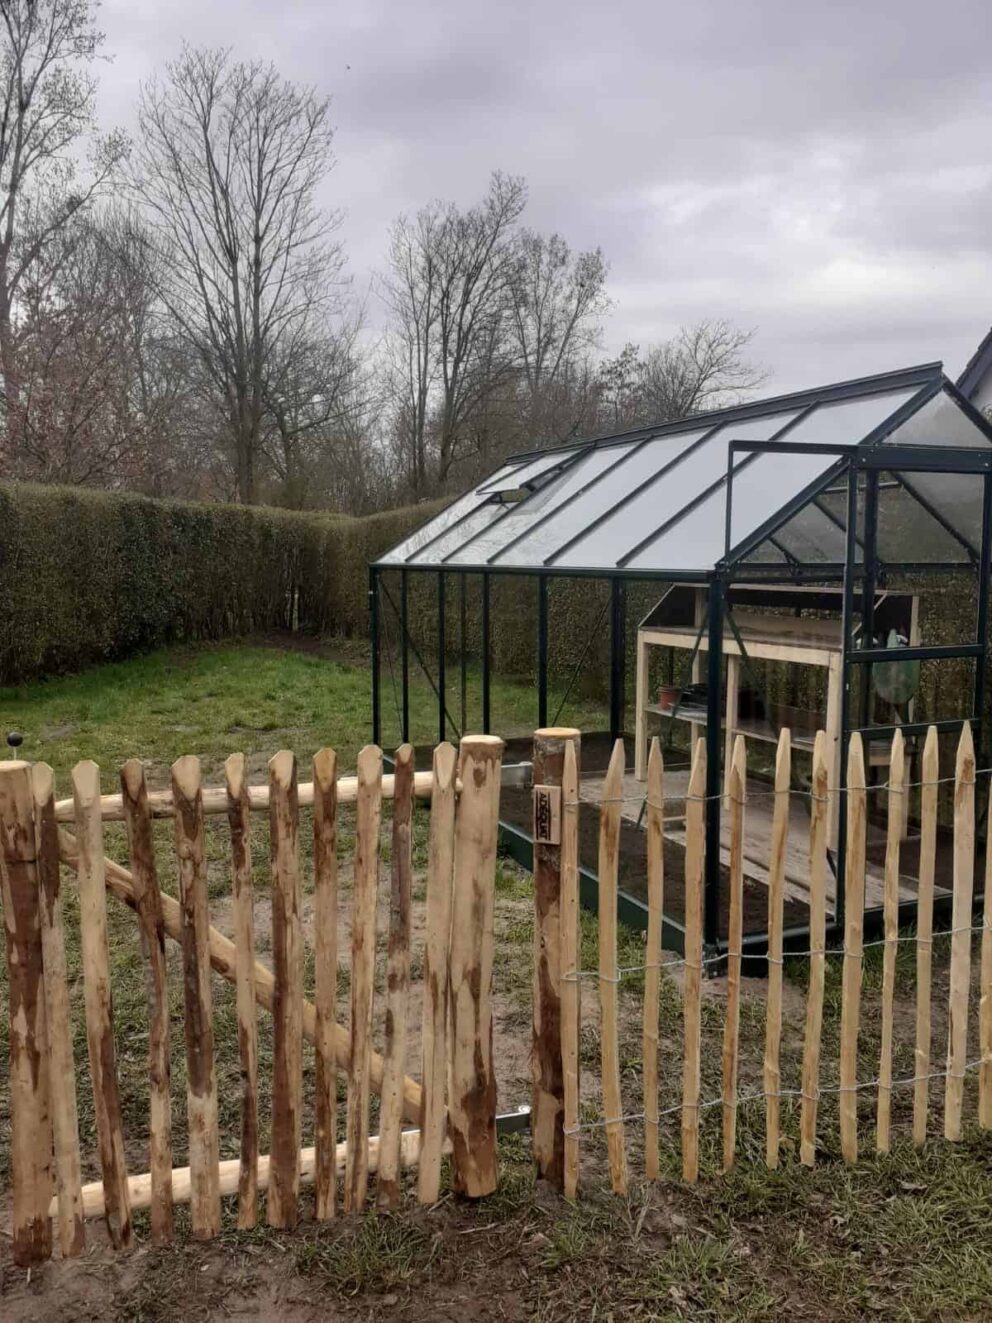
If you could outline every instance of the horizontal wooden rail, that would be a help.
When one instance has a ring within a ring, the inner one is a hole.
[[[230,982],[236,983],[236,949],[234,943],[211,925],[208,931],[210,963],[213,969]],[[106,888],[134,910],[137,905],[131,873],[113,860],[105,859]],[[256,960],[254,967],[255,994],[257,1003],[271,1012],[274,1003],[275,981],[272,971]],[[181,919],[179,903],[164,891],[161,895],[163,925],[168,936],[175,941],[181,941]],[[410,1121],[419,1122],[421,1102],[421,1085],[406,1075],[403,1082],[404,1116]],[[335,1052],[339,1069],[346,1069],[351,1057],[351,1035],[345,1027],[335,1024]],[[78,848],[74,837],[61,828],[58,835],[61,862],[78,872]],[[312,1044],[316,1035],[316,1011],[312,1002],[303,1000],[303,1035]],[[380,1090],[383,1074],[383,1058],[373,1051],[369,1059],[372,1087]]]
[[[154,819],[169,819],[175,817],[175,808],[171,789],[148,792],[148,805]],[[208,815],[226,814],[229,810],[226,786],[202,788],[203,814]],[[122,794],[102,795],[100,802],[102,820],[106,822],[124,821]],[[337,782],[337,801],[339,805],[357,802],[358,777],[342,777]],[[269,788],[267,784],[248,787],[249,806],[252,811],[269,812]],[[433,783],[433,771],[416,772],[414,779],[414,794],[416,798],[431,799]],[[56,821],[72,822],[74,818],[74,800],[69,798],[56,801],[55,808]],[[314,782],[305,782],[298,785],[298,799],[300,808],[311,808],[314,803]],[[381,780],[381,793],[384,800],[395,797],[395,775],[386,773]],[[456,795],[461,793],[461,781],[456,781],[455,787]]]
[[[151,1172],[128,1176],[129,1203],[131,1211],[149,1208],[151,1201]],[[82,1207],[84,1219],[94,1219],[103,1216],[105,1211],[103,1182],[97,1181],[82,1186]],[[241,1162],[240,1158],[221,1160],[218,1167],[220,1196],[232,1196],[238,1193]],[[400,1160],[404,1169],[417,1165],[420,1152],[420,1131],[410,1130],[401,1134]],[[191,1188],[190,1167],[175,1168],[172,1173],[172,1198],[174,1204],[189,1203]],[[311,1185],[315,1182],[316,1160],[316,1147],[307,1147],[300,1150],[300,1185]],[[257,1184],[260,1191],[266,1190],[269,1184],[271,1163],[269,1155],[259,1155],[257,1167]],[[376,1136],[368,1140],[368,1169],[372,1174],[378,1170],[380,1139]],[[336,1145],[335,1159],[337,1175],[341,1175],[345,1169],[346,1141]],[[52,1198],[48,1214],[54,1218],[58,1213],[57,1197]],[[451,1140],[445,1138],[442,1152],[451,1154]]]

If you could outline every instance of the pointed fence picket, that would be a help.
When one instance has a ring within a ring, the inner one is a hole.
[[[314,804],[313,821],[314,916],[316,1040],[315,1045],[315,1210],[318,1220],[330,1220],[336,1213],[337,1084],[337,1061],[334,1028],[336,1017],[338,957],[337,802],[336,754],[333,749],[324,748],[313,757]]]
[[[739,734],[735,740],[728,784],[730,819],[730,839],[729,858],[730,884],[727,951],[727,989],[722,1060],[723,1171],[733,1168],[736,1152],[739,1034],[743,929],[743,877],[744,821],[746,785],[746,756],[744,739]]]
[[[161,902],[143,765],[139,759],[130,759],[121,770],[120,777],[131,868],[144,957],[146,961],[149,1008],[149,1159],[151,1186],[151,1239],[156,1244],[169,1243],[173,1234],[170,1031],[166,954]],[[58,861],[56,837],[55,865]]]
[[[251,1230],[257,1223],[258,1166],[258,1114],[257,1015],[254,988],[254,919],[250,815],[245,755],[235,752],[224,762],[231,847],[232,908],[236,962],[235,975],[239,1049],[242,1082],[241,1105],[240,1165],[238,1192],[238,1227]]]
[[[863,923],[865,890],[867,813],[865,764],[861,736],[856,733],[852,736],[849,750],[847,780],[847,800],[846,915],[843,959],[839,1073],[840,1091],[838,1100],[841,1150],[845,1162],[854,1163],[858,1156],[857,1109],[857,1080],[860,1004],[863,969]]]
[[[645,985],[642,1038],[645,1129],[645,1176],[651,1181],[659,1178],[659,1025],[663,924],[664,875],[663,828],[664,806],[664,771],[660,744],[656,737],[651,743],[648,762],[646,863],[648,896],[648,920],[645,955]]]
[[[381,1209],[395,1209],[400,1202],[400,1138],[402,1126],[402,1081],[405,1065],[410,972],[411,913],[413,864],[412,839],[414,749],[405,743],[396,752],[396,788],[393,809],[384,1066],[380,1114],[380,1156],[378,1173],[377,1204]]]
[[[623,740],[618,740],[614,747],[604,784],[599,847],[599,992],[601,1015],[601,1074],[610,1177],[614,1193],[626,1194],[628,1181],[621,1083],[619,1036],[619,983],[617,949],[617,890],[621,804],[623,791],[624,751]]]
[[[937,732],[932,726],[927,735],[923,751],[920,794],[921,816],[917,914],[915,1080],[914,1091],[913,1142],[919,1148],[926,1140],[932,1032],[931,1027],[931,1005],[933,938],[933,911],[939,779],[939,750]]]
[[[686,803],[685,916],[685,973],[683,997],[683,1021],[684,1027],[682,1089],[682,1170],[684,1182],[695,1183],[699,1174],[699,1142],[701,1074],[701,993],[703,949],[702,931],[703,877],[705,858],[705,820],[706,750],[704,741],[699,739],[694,747]]]
[[[785,858],[790,808],[791,743],[789,730],[781,731],[776,754],[772,827],[769,862],[768,931],[768,985],[763,1082],[766,1105],[766,1165],[773,1169],[778,1166],[780,1142],[780,1096],[781,1082],[780,1059],[782,1027],[784,887]]]
[[[54,816],[54,782],[51,767],[40,762],[32,768],[37,856],[37,875],[45,1001],[46,1031],[50,1065],[49,1078],[58,1209],[59,1247],[64,1258],[79,1255],[85,1247],[76,1089],[61,898],[61,880],[57,828]],[[164,1121],[165,1143],[168,1147],[168,1121]],[[153,1216],[152,1233],[155,1240],[157,1227]],[[154,1053],[154,1017],[152,1035]],[[171,1197],[169,1227],[171,1232]]]

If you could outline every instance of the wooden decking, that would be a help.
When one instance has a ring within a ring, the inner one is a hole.
[[[767,886],[773,798],[768,782],[751,779],[748,786],[748,799],[745,811],[744,870],[747,879]],[[788,899],[808,904],[809,892],[809,800],[797,790],[791,795],[789,833],[786,850],[785,894]],[[684,847],[685,837],[682,821],[689,769],[677,768],[665,772],[665,837],[674,843]],[[641,820],[646,791],[645,785],[631,770],[625,777],[621,816],[635,824]],[[881,906],[883,899],[883,868],[869,857],[866,872],[866,904],[869,909]],[[597,804],[602,796],[603,777],[596,772],[583,776],[580,794],[590,804]],[[868,827],[868,854],[879,857],[885,843],[885,830],[873,822]],[[915,875],[904,870],[900,879],[900,899],[914,900],[918,891]],[[721,837],[721,860],[725,867],[729,862],[729,822],[724,814]],[[836,899],[835,879],[829,874],[827,886],[828,905]],[[906,843],[906,855],[913,860],[916,855],[912,835]]]

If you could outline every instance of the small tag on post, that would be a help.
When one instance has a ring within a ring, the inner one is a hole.
[[[533,835],[535,844],[560,845],[561,839],[561,786],[535,785],[533,789],[534,805],[534,824]]]

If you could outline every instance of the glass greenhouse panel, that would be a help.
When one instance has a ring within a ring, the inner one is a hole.
[[[505,516],[511,507],[490,496],[487,501],[440,535],[437,539],[421,551],[412,553],[408,563],[420,565],[425,564],[440,565],[444,558],[475,536]]]
[[[552,556],[550,562],[557,567],[613,568],[641,539],[679,515],[714,483],[726,476],[729,440],[768,440],[797,415],[797,410],[727,425],[710,434],[691,454],[661,473],[650,485],[626,501],[599,525],[565,551]],[[690,517],[682,518],[677,525],[680,533],[690,524],[696,525],[700,520],[699,509],[693,509]],[[713,560],[690,561],[690,568],[710,568]]]
[[[731,509],[731,549],[737,547],[779,511],[803,488],[828,472],[836,461],[831,455],[788,453],[759,456],[738,466],[734,473]],[[674,524],[636,554],[627,564],[628,568],[639,570],[709,569],[725,556],[727,490],[724,484],[691,512],[692,516]]]
[[[774,534],[775,540],[793,557],[802,564],[840,563],[846,559],[846,533],[824,511],[812,503],[801,510]]]
[[[901,476],[907,487],[916,492],[977,552],[982,540],[983,499],[983,481],[980,475],[954,473],[908,472]],[[904,559],[911,560],[916,558],[908,554]]]
[[[538,520],[542,519],[616,463],[627,448],[611,447],[591,449],[565,471],[552,478],[535,492],[517,503],[504,508],[504,516],[471,540],[450,551],[447,563],[451,565],[483,565],[505,549],[511,541],[529,530]],[[513,564],[500,557],[499,564]]]
[[[785,553],[771,542],[767,541],[759,546],[752,555],[747,558],[747,564],[766,565],[787,565],[788,561]]]
[[[490,498],[480,493],[482,489],[476,488],[462,496],[391,550],[382,562],[392,564],[403,563],[445,531],[463,519],[477,508],[488,503]],[[513,471],[515,464],[505,464],[487,481],[487,485],[498,483]]]
[[[503,491],[520,489],[537,480],[551,471],[570,461],[578,452],[577,448],[549,451],[521,464],[516,464],[486,481],[477,489],[480,494],[497,494]]]
[[[498,553],[493,564],[511,566],[541,564],[594,521],[609,511],[644,483],[649,481],[702,438],[709,429],[698,429],[657,438],[641,443],[614,449],[615,460],[602,471],[588,491],[566,505],[559,502],[556,512],[542,521],[517,544]]]
[[[871,395],[817,406],[782,439],[789,444],[802,444],[855,445],[864,439],[918,392],[915,388],[878,395]]]
[[[903,487],[884,487],[879,493],[877,531],[877,554],[883,562],[894,565],[902,563],[971,563],[966,548]],[[978,536],[980,539],[981,492],[979,488],[978,497]],[[906,475],[908,481],[931,475]],[[963,480],[973,485],[971,478]],[[938,502],[929,501],[935,508]],[[938,475],[942,477],[964,475]]]
[[[991,441],[950,395],[941,392],[930,400],[885,439],[885,444],[962,448],[989,448]]]

